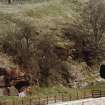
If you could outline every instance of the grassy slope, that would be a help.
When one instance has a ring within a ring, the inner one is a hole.
[[[63,1],[65,0],[50,0],[52,1],[47,1],[36,3],[30,4],[32,3],[28,4],[27,3],[23,4],[16,4],[10,5],[4,4],[0,4],[0,13],[1,13],[0,17],[2,17],[1,15],[3,14],[8,15],[15,18],[17,17],[18,18],[22,18],[20,19],[27,18],[31,20],[32,18],[33,20],[40,19],[44,21],[44,20],[47,21],[53,18],[60,19],[58,18],[62,18],[66,20],[66,22],[69,18],[69,21],[73,21],[71,20],[75,18],[74,17],[73,15],[77,14],[76,13],[73,9],[79,9],[76,7],[78,6],[74,4],[67,0]]]
[[[0,28],[2,32],[10,27],[8,26],[13,27],[13,21],[14,19],[25,20],[31,21],[41,27],[45,26],[46,27],[56,27],[56,24],[59,23],[63,23],[63,24],[71,22],[76,19],[74,17],[78,16],[78,12],[76,12],[79,8],[79,4],[75,5],[77,4],[72,3],[68,0],[50,0],[52,1],[36,2],[38,3],[28,4],[26,3],[21,5],[19,4],[8,5],[6,4],[0,4],[0,20],[1,18],[0,24]],[[74,94],[74,98],[76,94],[73,93],[75,93],[75,89],[66,88],[62,87],[56,87],[54,88],[34,88],[34,95],[43,97],[44,96],[50,95],[54,95],[59,93],[59,91],[64,92],[67,94]],[[83,95],[83,90],[81,88],[79,93]],[[87,71],[85,74],[86,75]],[[98,86],[97,87],[98,89]]]
[[[54,28],[56,29],[57,26],[62,27],[62,24],[67,24],[71,22],[76,19],[75,18],[73,18],[78,16],[78,12],[75,12],[79,10],[79,5],[77,2],[76,4],[71,2],[73,0],[49,0],[47,1],[43,0],[43,3],[42,0],[40,1],[42,2],[32,3],[16,4],[9,5],[5,4],[0,4],[0,32],[4,32],[10,30],[14,31],[13,30],[15,25],[14,21],[23,21],[30,22],[35,25],[35,26],[41,30],[45,30],[46,32],[51,29]]]
[[[91,90],[100,90],[100,89],[104,91],[105,91],[105,84],[103,83],[99,83],[101,84],[97,84],[93,86],[90,86],[86,88],[80,88],[82,89],[78,88],[74,89],[76,88],[69,88],[60,86],[56,86],[52,88],[52,87],[45,88],[47,87],[40,88],[38,87],[33,87],[33,93],[31,97],[32,98],[34,102],[38,100],[40,96],[40,99],[46,99],[47,95],[49,98],[54,98],[56,96],[61,98],[62,96],[62,92],[64,97],[68,97],[68,99],[71,95],[71,100],[77,100],[77,91],[78,93],[78,99],[81,99],[85,97],[83,96],[87,97],[85,96],[91,97],[92,93],[91,95]],[[9,103],[14,101],[15,103],[15,105],[20,105],[22,101],[22,99],[22,98],[18,98],[17,96],[11,96],[9,97],[0,97],[0,101],[2,102],[7,101],[5,102],[9,102]],[[26,103],[29,103],[30,99],[30,95],[29,97],[24,98],[23,97],[24,101],[24,105]]]
[[[5,11],[7,13],[16,13],[21,11],[25,11],[31,9],[33,9],[34,10],[35,8],[35,12],[39,12],[38,10],[40,10],[44,13],[40,13],[42,12],[38,13],[41,15],[45,14],[49,11],[53,11],[52,13],[49,12],[50,13],[46,15],[54,14],[53,13],[55,11],[59,16],[59,11],[58,10],[62,11],[63,13],[68,12],[70,13],[70,10],[73,8],[75,8],[74,5],[77,6],[73,3],[71,3],[71,0],[70,1],[68,0],[63,1],[65,0],[56,0],[58,1],[54,0],[51,0],[47,1],[43,0],[43,2],[40,2],[40,1],[36,3],[31,3],[17,4],[12,4],[10,5],[6,4],[2,4],[1,2],[0,7],[0,11]]]

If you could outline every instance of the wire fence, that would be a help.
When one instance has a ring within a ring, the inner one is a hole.
[[[78,91],[77,89],[76,93],[77,92],[75,97],[73,97],[70,93],[69,95],[65,95],[64,92],[61,92],[60,95],[56,95],[52,97],[50,96],[44,97],[46,98],[36,97],[32,96],[24,98],[19,98],[19,101],[18,99],[10,101],[8,101],[0,102],[0,105],[46,105],[54,103],[65,102],[69,101],[69,102],[73,100],[76,100],[90,98],[94,98],[105,97],[105,91],[101,90],[91,90],[91,92],[87,94],[85,90],[84,93],[84,95],[82,95],[82,98]]]
[[[51,1],[49,0],[0,0],[0,3],[4,3],[13,4],[18,4],[31,3],[37,3],[47,1]]]

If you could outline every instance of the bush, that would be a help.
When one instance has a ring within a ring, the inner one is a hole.
[[[72,54],[73,58],[78,60],[87,62],[88,65],[90,65],[97,62],[97,63],[103,60],[104,60],[105,56],[104,50],[105,51],[104,43],[105,39],[104,41],[105,24],[105,4],[103,0],[97,1],[99,0],[95,0],[95,2],[94,2],[90,0],[84,7],[82,12],[80,14],[80,19],[69,26],[64,31],[65,36],[70,39],[70,40],[75,42],[75,46],[74,49],[75,49]]]

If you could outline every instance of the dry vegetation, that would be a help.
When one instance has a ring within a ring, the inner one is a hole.
[[[103,43],[104,31],[105,31],[104,26],[104,11],[100,12],[101,10],[105,10],[102,1],[99,2],[96,0],[96,5],[91,3],[87,5],[85,3],[75,0],[76,1],[70,0],[50,0],[48,1],[43,1],[31,3],[26,3],[18,4],[14,3],[10,5],[3,3],[0,4],[0,36],[1,52],[2,52],[12,57],[14,63],[21,65],[31,74],[30,76],[32,84],[35,84],[39,86],[52,86],[56,84],[61,85],[72,87],[82,87],[83,84],[88,85],[92,82],[96,82],[97,76],[98,69],[98,65],[103,61],[104,57],[104,47]],[[91,14],[91,10],[94,14]],[[96,9],[93,8],[95,5]],[[89,21],[89,17],[91,18]],[[91,8],[87,7],[90,6]]]

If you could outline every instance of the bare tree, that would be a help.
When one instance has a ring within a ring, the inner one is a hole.
[[[105,57],[105,52],[104,54],[105,48],[105,39],[104,41],[105,33],[105,4],[104,0],[89,0],[84,6],[80,14],[80,18],[77,19],[74,23],[69,25],[68,27],[69,28],[65,30],[65,34],[69,39],[74,41],[75,43],[74,51],[73,54],[72,54],[75,59],[86,60],[84,61],[88,63],[97,62],[103,60]]]
[[[103,56],[104,58],[103,53],[103,51],[101,50],[105,49],[101,47],[103,47],[105,43],[103,43],[105,40],[104,41],[105,26],[105,4],[104,0],[90,0],[85,7],[82,14],[82,23],[81,23],[83,27],[82,30],[83,28],[84,33],[88,34],[89,38],[88,36],[89,40],[91,40],[91,43],[93,43],[93,47],[95,51],[96,57],[98,59],[101,53],[102,58]]]
[[[93,0],[95,1],[91,0],[90,0],[84,9],[82,16],[83,21],[82,22],[83,27],[84,25],[85,32],[86,32],[91,35],[93,35],[93,38],[92,41],[93,39],[96,45],[96,48],[99,47],[101,41],[103,37],[105,30],[105,5],[104,0]]]

